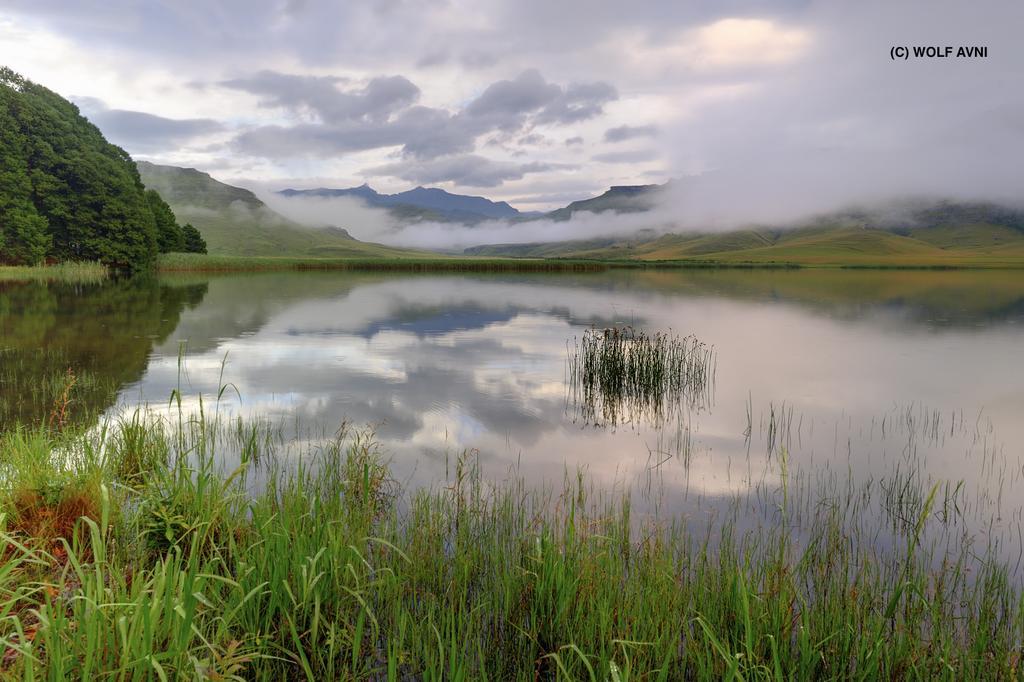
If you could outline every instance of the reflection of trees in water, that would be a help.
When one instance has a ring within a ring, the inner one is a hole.
[[[588,425],[609,426],[645,424],[661,429],[671,422],[680,425],[687,414],[711,408],[716,362],[715,350],[692,336],[679,337],[669,332],[648,333],[628,326],[586,330],[570,350],[567,365],[567,405],[574,421]]]
[[[19,424],[35,424],[49,419],[56,403],[64,404],[66,422],[90,420],[114,403],[119,388],[142,377],[150,351],[176,328],[182,310],[197,306],[206,292],[206,283],[183,286],[163,286],[154,278],[133,278],[92,285],[73,285],[57,283],[0,283],[0,430]]]

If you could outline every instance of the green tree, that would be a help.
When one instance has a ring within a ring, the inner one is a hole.
[[[28,138],[22,131],[15,116],[17,112],[10,96],[0,96],[0,158],[3,162],[0,166],[0,262],[11,264],[36,264],[42,261],[50,244],[47,219],[39,215],[31,201],[32,185],[27,170]],[[3,87],[2,95],[14,92],[24,86],[24,81],[8,70],[0,70],[0,83]]]
[[[157,248],[160,253],[179,252],[186,250],[185,239],[182,230],[178,225],[174,213],[170,207],[155,190],[147,189],[145,195],[153,216],[156,230]]]
[[[157,222],[134,162],[125,151],[107,142],[97,128],[82,117],[75,106],[49,90],[29,81],[5,67],[0,68],[0,233],[0,259],[9,262],[37,262],[45,257],[56,260],[100,260],[110,265],[134,270],[146,268],[155,260],[157,249]]]
[[[0,231],[3,240],[0,244],[0,255],[6,263],[21,265],[36,265],[42,262],[51,243],[47,228],[47,220],[36,212],[33,206],[27,203],[23,206],[0,209]]]
[[[185,251],[191,253],[198,253],[207,254],[207,245],[199,230],[189,223],[186,223],[182,228],[185,244]]]

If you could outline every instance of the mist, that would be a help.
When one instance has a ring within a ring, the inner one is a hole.
[[[264,192],[259,196],[270,208],[291,219],[311,227],[335,226],[345,228],[354,237],[360,240],[404,247],[457,252],[469,247],[490,244],[549,242],[635,235],[640,232],[657,233],[669,232],[681,228],[669,203],[641,213],[576,212],[570,220],[559,221],[543,218],[519,221],[489,220],[471,224],[429,221],[404,222],[394,217],[385,209],[367,206],[362,200],[352,197],[287,197],[271,192]]]
[[[1024,5],[987,5],[984,13],[964,3],[940,2],[930,4],[869,2],[812,4],[805,13],[792,16],[791,24],[808,35],[807,48],[777,68],[739,68],[723,79],[736,90],[678,118],[667,130],[665,141],[673,174],[696,173],[692,182],[679,184],[671,201],[681,225],[724,230],[749,222],[783,224],[853,205],[868,206],[912,198],[987,201],[1020,205],[1019,160],[1024,151],[1024,91],[1008,87],[1024,65],[1018,46],[1018,27],[1024,23]],[[990,56],[984,59],[890,59],[892,45],[986,45]]]

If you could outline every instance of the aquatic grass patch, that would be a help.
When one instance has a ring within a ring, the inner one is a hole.
[[[660,427],[683,409],[696,410],[709,408],[712,400],[716,363],[715,350],[692,336],[681,337],[670,331],[650,332],[630,326],[616,326],[600,329],[586,329],[581,337],[574,338],[567,359],[567,397],[577,418],[588,424],[605,424],[613,426],[644,421]]]
[[[67,283],[92,284],[101,282],[108,278],[110,271],[100,262],[64,262],[51,265],[27,266],[0,266],[0,282],[5,281],[63,282]]]
[[[38,424],[43,422],[56,429],[89,422],[97,418],[117,393],[119,381],[115,378],[82,366],[60,348],[5,348],[0,337],[0,432],[22,424]]]

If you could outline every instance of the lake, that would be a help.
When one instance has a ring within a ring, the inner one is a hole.
[[[938,496],[957,529],[975,534],[982,547],[997,540],[1019,551],[1024,399],[1024,279],[1017,272],[719,270],[678,270],[519,275],[416,275],[322,272],[166,277],[89,285],[0,284],[1,405],[3,418],[47,418],[50,402],[11,394],[37,377],[66,365],[88,374],[79,399],[107,418],[146,403],[155,411],[178,413],[168,399],[179,390],[184,413],[198,410],[201,395],[207,414],[271,419],[284,439],[300,442],[331,434],[344,423],[373,425],[395,475],[408,487],[442,485],[461,452],[472,451],[488,478],[501,481],[515,474],[538,488],[584,471],[596,490],[633,494],[635,508],[700,526],[728,511],[744,526],[772,518],[783,486],[811,512],[819,490],[843,491],[866,485],[899,507],[905,493],[940,485]],[[667,419],[595,424],[582,417],[567,383],[567,356],[586,329],[614,325],[693,336],[715,351],[714,381],[706,401],[684,407]]]

